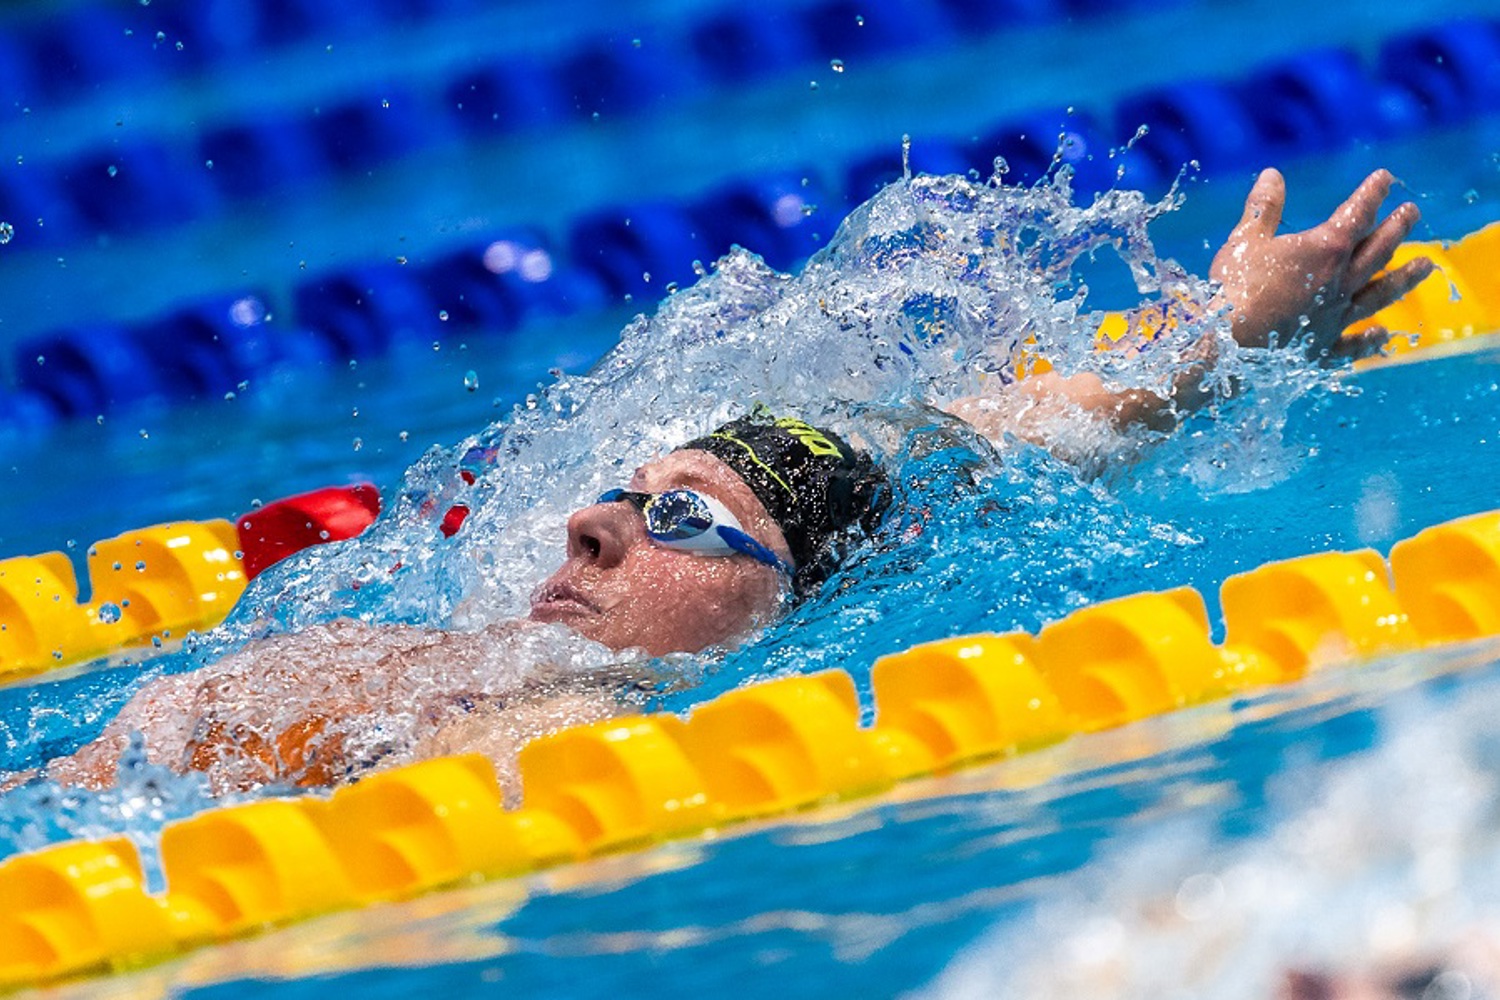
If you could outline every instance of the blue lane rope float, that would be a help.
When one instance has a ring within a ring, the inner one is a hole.
[[[48,218],[48,227],[20,226],[20,237],[56,246],[96,232],[127,233],[177,224],[216,212],[226,200],[250,198],[329,174],[361,173],[419,150],[458,139],[480,140],[524,127],[645,111],[715,81],[743,78],[734,54],[750,43],[775,39],[765,64],[803,62],[811,53],[864,50],[878,56],[933,42],[951,34],[950,18],[968,24],[967,15],[924,0],[901,0],[858,24],[856,5],[833,1],[799,8],[735,12],[732,26],[721,12],[652,38],[650,59],[620,38],[585,39],[553,61],[508,56],[429,87],[382,81],[384,98],[333,98],[315,114],[298,111],[214,124],[187,150],[156,139],[88,151],[62,162],[27,164],[26,173],[48,175],[43,182],[0,182],[0,211],[21,220]],[[1468,18],[1386,38],[1377,61],[1369,67],[1347,48],[1299,52],[1252,70],[1243,78],[1181,81],[1127,97],[1097,112],[1099,125],[1084,112],[1063,126],[1087,141],[1064,148],[1098,154],[1148,126],[1126,183],[1153,189],[1193,160],[1209,175],[1320,151],[1369,136],[1392,137],[1470,119],[1500,101],[1500,21]],[[1027,180],[1051,162],[1058,133],[1050,111],[996,124],[982,143],[965,143],[967,165],[988,174],[994,155],[1005,155]],[[1081,191],[1104,190],[1115,181],[1105,158],[1077,155]]]
[[[434,335],[444,310],[453,321],[442,328],[504,333],[531,316],[565,316],[693,280],[689,262],[714,259],[734,242],[753,247],[776,267],[791,268],[829,236],[827,220],[901,171],[899,157],[885,148],[853,159],[836,189],[823,185],[818,170],[783,170],[737,178],[689,199],[608,207],[592,211],[569,224],[566,257],[539,234],[498,233],[488,241],[437,251],[431,264],[407,268],[390,261],[356,265],[307,279],[295,291],[292,325],[245,325],[226,318],[246,299],[267,302],[263,292],[204,299],[129,328],[71,328],[43,334],[13,348],[14,398],[0,409],[13,426],[33,426],[49,404],[58,418],[93,417],[146,398],[173,400],[223,391],[273,365],[376,356],[401,337]],[[1042,111],[1001,123],[976,142],[931,140],[913,150],[913,168],[946,173],[989,168],[993,156],[1004,156],[1014,181],[1034,182],[1058,156],[1076,169],[1075,183],[1086,193],[1115,184],[1106,135],[1150,125],[1120,183],[1150,190],[1164,187],[1184,161],[1198,158],[1206,171],[1244,167],[1269,155],[1291,156],[1362,138],[1384,138],[1477,114],[1500,96],[1500,21],[1465,21],[1388,38],[1375,76],[1349,50],[1330,48],[1299,53],[1265,65],[1241,81],[1202,81],[1166,86],[1121,100],[1109,128],[1086,112]],[[149,216],[153,225],[213,208],[218,196],[201,182],[181,189],[170,149],[141,140],[104,158],[86,153],[56,173],[42,166],[0,175],[0,210],[23,220],[46,214],[48,225],[31,235],[60,244],[94,228],[128,229]],[[406,101],[400,108],[333,109],[318,123],[247,122],[207,133],[198,151],[220,160],[212,178],[226,196],[251,195],[312,178],[376,131],[390,134],[370,147],[409,149],[426,141]],[[488,248],[512,243],[546,255],[538,270],[485,273]],[[180,341],[193,347],[180,358],[162,347]]]

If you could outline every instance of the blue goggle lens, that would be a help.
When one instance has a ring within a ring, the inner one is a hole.
[[[665,540],[672,539],[685,539],[698,536],[711,528],[714,522],[713,514],[697,494],[686,490],[672,490],[655,496],[643,509],[648,532],[654,537]]]
[[[648,537],[664,545],[686,542],[711,531],[723,553],[737,552],[747,555],[788,575],[793,571],[773,552],[736,526],[716,523],[716,517],[708,502],[699,494],[691,490],[677,489],[655,494],[616,488],[599,495],[598,503],[628,502],[642,512]],[[703,553],[706,546],[695,544],[690,547]]]

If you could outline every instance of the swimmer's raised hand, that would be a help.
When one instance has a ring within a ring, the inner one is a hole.
[[[1303,232],[1277,235],[1286,201],[1285,180],[1277,169],[1262,171],[1247,198],[1243,217],[1212,262],[1211,276],[1222,284],[1234,337],[1244,347],[1265,347],[1271,342],[1302,345],[1312,359],[1359,357],[1378,352],[1388,336],[1383,329],[1372,329],[1356,337],[1342,338],[1343,331],[1401,298],[1432,272],[1432,261],[1421,257],[1385,274],[1379,273],[1421,216],[1415,204],[1406,201],[1381,220],[1378,213],[1395,180],[1387,169],[1373,172],[1325,222]]]

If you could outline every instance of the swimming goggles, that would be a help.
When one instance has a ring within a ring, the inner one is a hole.
[[[678,488],[655,494],[613,488],[600,495],[598,503],[628,502],[643,514],[648,537],[653,541],[668,547],[707,556],[747,555],[790,576],[793,570],[770,549],[746,533],[734,515],[721,503],[712,497],[688,489]]]

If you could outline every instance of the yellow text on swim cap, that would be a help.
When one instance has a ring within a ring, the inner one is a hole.
[[[842,457],[842,451],[825,436],[808,424],[795,418],[786,417],[775,420],[775,425],[785,430],[797,439],[815,455]]]

